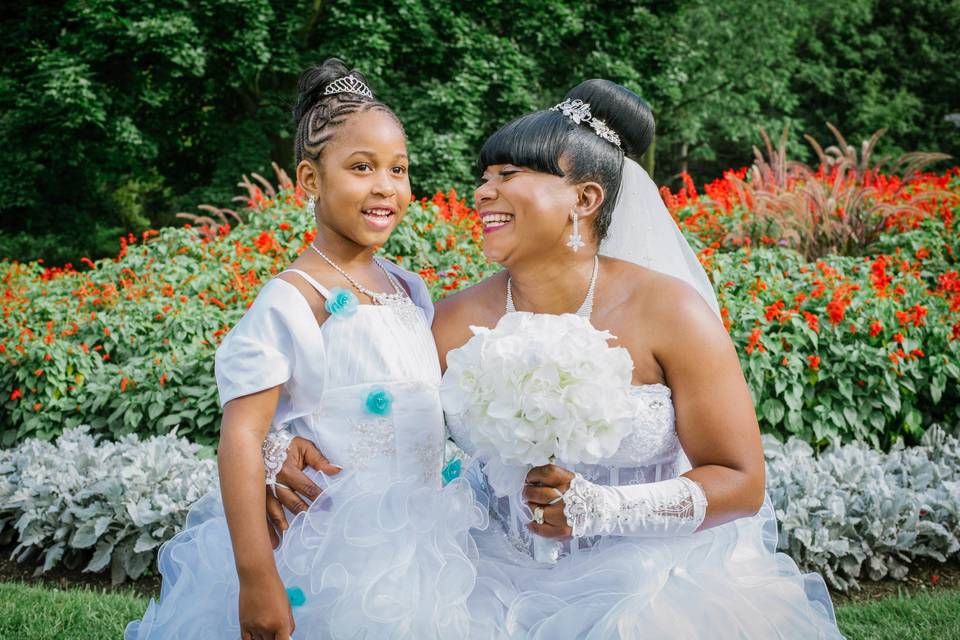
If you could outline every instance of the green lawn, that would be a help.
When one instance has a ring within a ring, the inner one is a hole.
[[[120,638],[127,622],[141,615],[148,600],[134,593],[100,592],[87,589],[62,590],[47,586],[32,586],[19,583],[0,583],[0,637],[21,640],[88,640]],[[895,597],[873,602],[842,605],[837,613],[841,628],[849,640],[916,640],[932,638],[947,640],[960,637],[960,591],[944,591],[938,593]]]

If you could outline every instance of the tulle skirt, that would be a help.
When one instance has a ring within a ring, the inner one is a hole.
[[[294,638],[327,639],[392,639],[465,638],[472,624],[466,602],[475,585],[477,553],[469,528],[485,529],[486,513],[475,503],[469,484],[456,479],[441,490],[416,480],[395,480],[379,474],[343,474],[330,478],[309,471],[324,491],[321,498],[292,520],[275,555],[278,571],[290,595],[296,626]],[[184,530],[160,548],[159,563],[163,584],[159,603],[151,601],[143,618],[127,625],[125,640],[190,638],[237,640],[240,636],[238,612],[239,586],[230,539],[218,492],[200,501],[192,511]]]
[[[499,521],[491,520],[485,528],[473,532],[479,554],[477,585],[469,599],[472,626],[469,638],[486,640],[504,638],[556,640],[729,638],[784,639],[843,638],[836,626],[832,604],[824,580],[817,574],[803,574],[787,555],[776,552],[777,527],[772,506],[768,499],[758,514],[687,536],[669,539],[608,537],[574,555],[565,555],[555,564],[538,563],[511,543]]]

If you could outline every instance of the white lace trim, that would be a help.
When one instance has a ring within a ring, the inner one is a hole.
[[[265,485],[272,486],[276,484],[276,477],[280,470],[287,456],[287,451],[291,441],[295,437],[283,426],[271,430],[267,435],[262,446],[262,450],[265,472]]]
[[[701,524],[705,515],[707,500],[702,488],[698,483],[683,476],[659,483],[613,487],[595,485],[577,473],[564,496],[564,514],[575,538],[598,535],[657,535],[672,534],[683,535],[691,533]]]

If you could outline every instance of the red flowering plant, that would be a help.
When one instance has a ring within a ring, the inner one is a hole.
[[[846,179],[827,162],[806,174],[808,181],[782,180],[780,203],[793,191],[833,193],[836,181],[855,178],[870,187],[859,191],[861,212],[876,228],[876,235],[862,237],[850,255],[840,255],[844,242],[797,243],[797,236],[776,235],[785,227],[754,228],[744,236],[743,220],[755,220],[756,192],[742,189],[747,170],[730,171],[698,192],[688,177],[677,194],[663,188],[664,200],[701,259],[720,295],[724,322],[741,352],[742,362],[764,429],[784,436],[794,434],[821,445],[833,438],[865,440],[885,447],[903,435],[916,439],[930,423],[960,420],[960,288],[957,263],[960,241],[953,224],[960,204],[960,171],[956,167],[942,174],[914,173],[904,178],[849,167]],[[820,259],[804,257],[813,245],[828,249]],[[823,224],[814,233],[821,239],[831,237]],[[848,239],[852,222],[837,237]],[[786,167],[786,158],[777,156],[776,166]]]
[[[118,437],[134,431],[144,434],[166,433],[177,426],[180,434],[202,443],[216,442],[219,413],[212,357],[217,345],[250,305],[263,283],[290,263],[314,239],[314,222],[304,209],[304,196],[280,175],[281,189],[275,189],[262,177],[244,181],[243,214],[204,206],[202,216],[192,216],[189,224],[122,238],[120,252],[115,259],[82,260],[83,270],[70,265],[48,268],[42,263],[0,262],[0,362],[0,410],[3,414],[0,441],[5,447],[28,436],[50,439],[67,427],[89,423],[95,431]],[[483,276],[477,217],[452,193],[410,203],[406,218],[383,251],[407,268],[422,273],[436,297]]]

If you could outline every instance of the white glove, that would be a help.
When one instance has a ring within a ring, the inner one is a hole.
[[[680,536],[692,534],[704,520],[707,504],[706,496],[698,483],[684,476],[654,483],[618,486],[597,485],[576,474],[563,498],[565,515],[574,537],[586,537],[600,535],[654,537]]]

